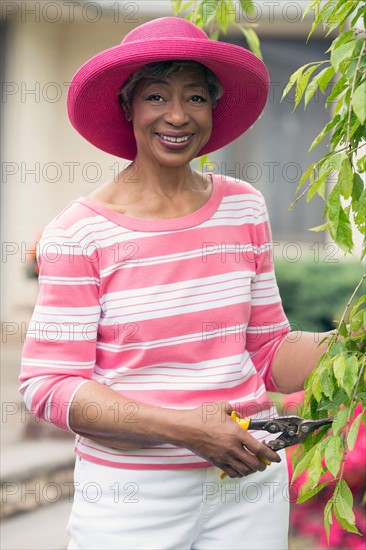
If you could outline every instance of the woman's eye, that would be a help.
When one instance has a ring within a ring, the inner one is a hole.
[[[208,101],[203,97],[199,95],[195,95],[190,98],[191,100],[191,101],[199,103]]]
[[[163,100],[162,96],[158,94],[151,94],[147,99],[148,101],[159,102]]]

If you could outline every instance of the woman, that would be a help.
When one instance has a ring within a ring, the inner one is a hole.
[[[191,23],[178,18],[161,18],[140,26],[128,34],[121,45],[104,51],[87,62],[75,75],[69,92],[69,116],[75,128],[89,141],[105,151],[132,161],[116,180],[107,182],[90,195],[72,202],[44,231],[39,250],[41,288],[23,354],[21,389],[28,407],[38,416],[76,434],[75,499],[69,523],[70,549],[114,548],[195,549],[249,548],[284,549],[287,544],[288,513],[286,465],[280,456],[260,441],[265,434],[245,431],[229,416],[233,410],[244,416],[271,417],[276,411],[265,390],[298,391],[323,349],[317,347],[312,333],[293,339],[281,305],[271,262],[270,232],[265,204],[261,194],[248,184],[218,175],[201,173],[190,168],[190,160],[226,145],[250,127],[262,112],[268,95],[268,74],[264,64],[246,49],[213,41]],[[222,481],[220,470],[228,476]]]

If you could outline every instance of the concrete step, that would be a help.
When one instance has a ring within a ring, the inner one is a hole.
[[[31,512],[14,516],[1,522],[0,541],[0,546],[2,550],[65,550],[67,547],[68,539],[66,531],[66,527],[72,504],[66,499],[46,506],[42,506]]]
[[[0,518],[7,518],[19,513],[33,510],[46,504],[53,504],[65,498],[69,498],[73,493],[73,471],[75,459],[74,450],[74,441],[66,438],[61,440],[42,440],[22,441],[15,445],[6,446],[2,451],[0,472],[1,512]]]

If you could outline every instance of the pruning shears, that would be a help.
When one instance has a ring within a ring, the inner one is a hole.
[[[268,447],[274,451],[277,451],[302,442],[311,433],[323,426],[333,423],[333,417],[317,420],[309,420],[296,416],[281,416],[271,419],[266,419],[260,420],[249,418],[240,418],[234,410],[231,414],[232,419],[236,421],[244,430],[263,430],[273,434],[281,432],[281,434],[275,439],[265,442]],[[257,457],[268,466],[271,462],[262,457]],[[225,477],[226,473],[222,472],[221,478]]]

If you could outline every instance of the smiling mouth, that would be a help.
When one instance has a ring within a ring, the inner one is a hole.
[[[157,135],[163,140],[172,143],[182,143],[187,142],[191,138],[193,134],[191,134],[183,136],[176,137],[164,135],[164,134],[157,133]]]

